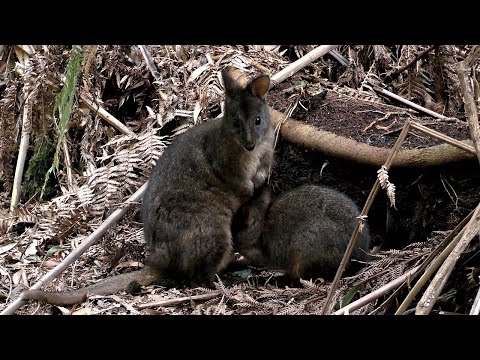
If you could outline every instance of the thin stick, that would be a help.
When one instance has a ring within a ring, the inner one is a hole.
[[[113,226],[126,212],[132,204],[138,202],[141,198],[147,186],[148,182],[143,185],[123,204],[110,215],[95,231],[82,242],[80,246],[75,249],[59,264],[49,272],[46,274],[30,288],[30,290],[39,289],[44,285],[50,282],[68,267],[72,263],[80,257],[86,250],[103,236],[111,226]],[[9,315],[14,314],[15,311],[25,304],[26,301],[20,297],[13,302],[2,311],[0,315]]]
[[[156,81],[160,81],[161,77],[155,64],[155,63],[148,50],[145,45],[140,45],[138,46],[146,63],[147,67],[152,75]]]
[[[449,118],[445,116],[426,108],[410,101],[387,90],[381,88],[377,86],[374,86],[374,89],[384,94],[414,108],[437,118],[445,120],[445,119],[449,119]]]
[[[31,104],[31,93],[26,95],[27,97],[24,103],[22,118],[22,127],[21,138],[18,156],[16,166],[13,185],[11,202],[10,209],[11,214],[14,215],[18,207],[20,197],[22,177],[23,177],[26,156],[29,145],[29,141],[30,135],[32,129],[32,125],[30,116]]]
[[[97,113],[100,117],[119,130],[121,133],[130,135],[134,137],[135,133],[104,109],[99,105],[94,103],[91,99],[89,95],[83,92],[80,92],[80,98],[85,104],[89,108]]]
[[[69,188],[73,190],[73,179],[71,163],[67,144],[66,137],[64,137],[62,145],[63,153],[64,151],[65,161],[65,165],[67,172],[67,179],[69,187]]]
[[[479,161],[480,163],[480,128],[478,118],[478,112],[474,97],[474,90],[472,87],[471,83],[468,79],[468,76],[472,70],[472,68],[480,57],[480,46],[477,45],[473,47],[465,60],[458,63],[456,67],[456,71],[460,81],[460,86],[464,103],[465,112],[467,116],[467,120],[469,125],[470,135],[473,141]]]
[[[346,66],[348,67],[350,64],[349,60],[348,60],[336,50],[331,50],[330,53],[330,55],[334,57],[341,65]]]
[[[447,258],[443,263],[417,305],[415,313],[417,315],[426,315],[430,313],[434,305],[457,261],[470,242],[480,231],[480,204],[479,202],[472,217],[466,226],[461,237],[461,238]]]
[[[175,305],[192,300],[207,300],[212,299],[222,294],[222,292],[220,291],[216,291],[211,293],[199,295],[183,297],[179,298],[160,301],[143,304],[138,305],[137,308],[141,310],[146,308],[150,308],[162,306],[168,306]]]
[[[352,311],[356,310],[377,299],[384,295],[388,292],[396,288],[401,285],[404,281],[408,281],[408,278],[414,274],[415,274],[419,267],[417,266],[396,279],[376,290],[357,300],[333,313],[333,315],[344,315],[348,314]]]
[[[436,248],[424,261],[421,265],[417,275],[425,269],[426,270],[411,290],[395,313],[395,315],[402,315],[410,305],[415,297],[434,273],[437,270],[460,239],[463,233],[464,228],[470,220],[474,212],[475,211],[471,211],[445,238]],[[437,258],[437,255],[441,249],[443,250]]]
[[[377,194],[380,187],[380,182],[378,176],[368,197],[360,215],[357,218],[357,222],[337,272],[329,290],[326,301],[322,310],[322,314],[327,314],[332,299],[341,277],[353,251],[359,232],[361,225],[363,221],[362,218],[366,217],[375,197]],[[401,146],[408,134],[410,127],[411,121],[407,121],[404,125],[404,127],[390,153],[384,165],[387,171],[389,170],[391,165]]]
[[[479,315],[480,311],[480,287],[479,290],[477,293],[476,297],[474,301],[474,303],[470,312],[469,315]]]
[[[425,134],[435,138],[456,147],[476,155],[474,146],[472,146],[448,136],[443,134],[439,132],[424,126],[416,122],[412,121],[411,127]]]
[[[398,296],[408,283],[409,283],[415,280],[416,274],[417,276],[420,270],[419,268],[412,276],[408,278],[408,281],[405,281],[379,306],[368,314],[369,315],[375,315],[379,313],[381,311],[387,309],[390,305]]]
[[[274,87],[300,70],[312,62],[316,60],[330,51],[336,48],[337,45],[323,45],[317,47],[311,51],[282,70],[271,77],[271,88]]]
[[[416,62],[422,58],[430,52],[435,48],[435,45],[430,46],[430,47],[423,51],[418,54],[417,55],[411,62],[397,70],[386,76],[386,81],[387,79],[389,80],[385,82],[390,82],[394,80],[404,71],[410,68],[414,65],[416,64]]]

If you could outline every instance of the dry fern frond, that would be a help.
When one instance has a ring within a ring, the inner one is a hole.
[[[0,105],[0,178],[3,183],[4,190],[9,193],[11,192],[14,174],[12,162],[17,143],[19,126],[16,114],[16,104],[19,81],[14,79],[9,81],[7,86],[1,94]]]
[[[419,73],[415,73],[410,71],[407,76],[405,81],[396,87],[399,95],[411,101],[415,101],[415,99],[417,103],[424,103],[425,99],[431,99],[429,92],[429,90],[424,83],[424,79]]]
[[[243,293],[242,295],[241,293],[241,301],[238,302],[233,305],[235,306],[245,308],[252,308],[257,309],[261,311],[271,311],[277,307],[273,305],[268,303],[263,303],[259,302],[254,299],[249,295],[247,293]],[[235,298],[236,300],[239,298]]]
[[[395,209],[395,186],[393,183],[389,182],[389,178],[388,171],[385,166],[386,165],[382,165],[381,169],[377,170],[377,175],[381,185],[382,189],[386,190],[388,198],[389,198],[391,204]]]
[[[313,281],[308,280],[300,279],[300,282],[306,291],[311,294],[319,294],[324,293],[322,294],[326,295],[324,287],[322,286],[323,284],[320,286],[317,285],[312,282]]]

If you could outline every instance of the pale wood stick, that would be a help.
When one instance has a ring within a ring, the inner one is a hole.
[[[94,112],[98,113],[99,116],[113,126],[118,129],[121,133],[133,136],[135,135],[135,133],[113,116],[99,105],[94,103],[94,102],[88,94],[80,92],[80,98],[83,103]]]
[[[271,77],[271,87],[275,86],[286,79],[294,74],[312,62],[316,60],[330,51],[336,48],[337,45],[323,45],[314,49],[279,72]]]
[[[449,119],[449,118],[445,116],[426,108],[422,106],[412,102],[406,99],[387,90],[381,88],[377,86],[374,86],[374,89],[384,94],[414,108],[418,110],[423,112],[440,119]]]
[[[389,291],[393,290],[399,286],[411,276],[416,273],[419,267],[417,266],[396,279],[376,290],[357,300],[333,313],[333,315],[344,315],[348,314],[352,311],[356,310],[377,299],[384,295]]]
[[[16,166],[13,185],[11,202],[10,209],[11,214],[15,215],[18,207],[20,196],[22,179],[24,171],[25,161],[27,152],[29,145],[29,140],[32,126],[30,113],[31,107],[31,98],[27,93],[27,97],[24,104],[22,118],[22,127],[21,138],[18,156]]]

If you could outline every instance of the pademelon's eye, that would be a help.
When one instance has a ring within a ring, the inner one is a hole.
[[[255,120],[255,125],[260,125],[261,124],[261,120],[260,116],[257,116]]]
[[[238,119],[234,119],[233,126],[234,124],[234,127],[238,128],[240,125],[240,123]]]

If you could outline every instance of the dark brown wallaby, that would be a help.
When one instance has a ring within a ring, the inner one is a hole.
[[[242,86],[233,79],[227,70],[222,70],[226,98],[223,118],[201,123],[175,138],[158,160],[149,178],[149,183],[143,198],[142,210],[144,234],[149,254],[146,267],[141,270],[108,278],[96,284],[75,291],[54,293],[36,290],[30,290],[23,293],[23,298],[55,304],[72,304],[83,300],[87,293],[105,295],[124,290],[131,280],[145,286],[165,277],[192,286],[211,286],[216,273],[220,273],[233,258],[233,250],[231,228],[232,219],[238,208],[252,197],[255,189],[262,187],[269,174],[274,152],[274,136],[265,100],[270,83],[269,77],[265,75],[258,76]]]
[[[330,280],[334,278],[356,224],[356,218],[361,212],[352,200],[342,193],[330,188],[312,185],[303,185],[282,194],[272,202],[270,190],[267,186],[241,208],[238,214],[244,226],[234,235],[235,246],[251,265],[284,271],[292,279],[315,279],[319,277]],[[366,224],[357,240],[357,244],[351,259],[366,260],[370,244],[369,228]],[[352,269],[353,263],[349,263],[348,268]]]

